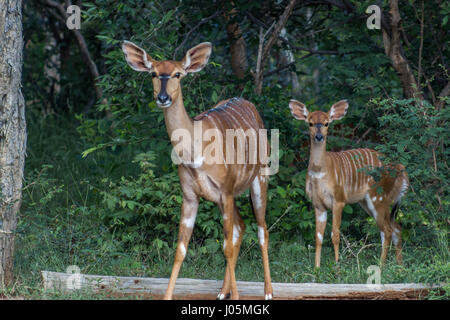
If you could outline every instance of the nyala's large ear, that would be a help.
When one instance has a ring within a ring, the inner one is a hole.
[[[309,112],[304,104],[296,100],[290,100],[289,105],[290,110],[293,117],[299,120],[303,120],[306,121],[308,116]]]
[[[212,50],[212,46],[210,42],[205,42],[200,44],[188,50],[185,56],[182,61],[182,65],[185,71],[193,73],[194,72],[198,72],[204,68],[208,62]]]
[[[342,100],[338,102],[334,104],[333,104],[328,113],[330,120],[330,121],[339,120],[343,118],[347,112],[348,107],[348,103],[347,100]]]
[[[128,41],[124,41],[121,46],[127,62],[129,66],[133,69],[137,71],[145,71],[149,72],[153,70],[153,65],[155,61],[146,53],[144,49],[141,48],[133,43]]]

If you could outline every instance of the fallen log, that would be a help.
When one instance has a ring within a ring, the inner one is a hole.
[[[442,287],[442,285],[431,285],[411,283],[381,284],[336,284],[314,283],[279,283],[273,282],[274,297],[284,299],[321,298],[352,298],[361,299],[366,298],[373,299],[394,296],[398,299],[404,297],[411,297],[426,294],[428,290]],[[138,294],[150,295],[158,298],[165,293],[168,283],[168,278],[125,277],[62,273],[47,271],[41,271],[44,289],[66,292],[82,289],[97,292],[101,291],[122,294]],[[193,298],[200,297],[215,297],[222,287],[222,281],[216,280],[210,280],[179,278],[176,283],[175,290],[175,295],[179,297],[186,296]],[[264,297],[264,282],[237,281],[240,297]]]

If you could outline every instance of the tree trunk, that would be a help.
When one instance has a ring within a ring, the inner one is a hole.
[[[20,207],[24,163],[26,147],[26,130],[24,97],[21,92],[22,52],[23,48],[22,29],[22,0],[0,1],[0,287],[11,285],[13,278],[13,259],[15,232],[17,219],[16,215]]]
[[[236,20],[237,11],[235,7],[227,14],[225,14],[225,18],[227,22],[226,28],[228,37],[230,43],[231,65],[233,72],[237,78],[241,80],[244,79],[246,72],[248,68],[248,64],[246,48],[245,40],[241,29],[239,24]]]
[[[383,35],[383,41],[386,55],[390,58],[391,62],[399,77],[402,83],[402,86],[405,98],[417,98],[423,100],[424,98],[420,90],[419,84],[416,79],[405,57],[402,52],[401,36],[400,32],[402,27],[398,4],[398,0],[389,0],[391,24],[390,22],[391,30],[391,35],[390,37],[386,29],[382,29]]]

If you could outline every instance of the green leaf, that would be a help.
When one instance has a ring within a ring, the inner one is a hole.
[[[286,198],[286,190],[281,187],[282,186],[277,186],[277,191],[279,195],[283,198]]]
[[[353,208],[349,205],[346,205],[343,209],[344,212],[350,214],[354,213],[353,212]]]
[[[214,103],[216,103],[218,100],[218,96],[216,91],[213,91],[211,98]]]

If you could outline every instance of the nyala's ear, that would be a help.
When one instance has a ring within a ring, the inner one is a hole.
[[[290,100],[289,105],[290,110],[293,117],[299,120],[303,120],[306,121],[308,116],[309,112],[304,104],[296,100]]]
[[[145,71],[149,72],[153,70],[153,65],[155,61],[146,53],[144,49],[141,48],[133,43],[128,41],[124,41],[121,46],[127,62],[129,66],[133,69],[137,71]]]
[[[205,42],[200,44],[188,50],[185,56],[182,61],[182,65],[185,71],[193,73],[194,72],[198,72],[204,68],[208,62],[212,50],[212,46],[210,42]]]
[[[333,104],[328,113],[330,120],[330,121],[339,120],[343,118],[346,115],[348,107],[348,103],[347,100],[342,100],[338,102],[334,104]]]

